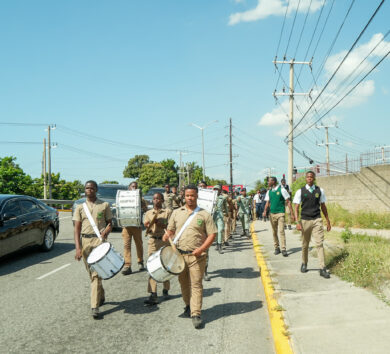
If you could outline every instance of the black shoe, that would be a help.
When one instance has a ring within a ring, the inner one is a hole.
[[[286,230],[287,229],[287,225],[284,225],[284,229]]]
[[[105,302],[105,298],[103,295],[103,299],[102,297],[99,303],[99,307],[103,305]]]
[[[292,226],[290,225],[288,225],[288,229],[291,230],[292,230]]]
[[[218,244],[218,250],[219,254],[223,254],[222,247],[222,245],[220,244]]]
[[[303,263],[301,265],[301,271],[302,273],[306,273],[307,271],[307,264]]]
[[[143,260],[142,262],[140,262],[138,263],[139,267],[139,271],[145,271],[146,269],[144,266]]]
[[[275,249],[274,254],[277,255],[281,253],[281,251],[279,247],[278,247],[276,248]]]
[[[125,267],[122,271],[123,276],[124,275],[128,275],[132,274],[132,270],[130,266],[129,267]]]
[[[217,252],[219,250],[219,246],[217,242],[215,249]]]
[[[266,218],[263,218],[263,222],[266,222]]]
[[[151,293],[149,298],[143,302],[147,305],[154,305],[158,304],[158,300],[157,295],[156,293]]]
[[[330,275],[326,268],[324,268],[320,270],[320,276],[324,277],[325,279],[329,279],[330,277]]]
[[[191,317],[191,310],[189,305],[186,305],[184,309],[184,312],[178,317],[182,317],[189,318]]]
[[[225,243],[224,241],[224,246],[230,246],[229,242],[227,240]]]
[[[98,306],[97,308],[92,308],[92,317],[95,319],[100,319],[100,314]]]
[[[206,281],[210,281],[211,280],[210,277],[206,271],[204,274],[204,280]]]
[[[192,318],[192,322],[194,326],[194,328],[199,329],[201,328],[203,323],[200,316],[195,316],[193,317]]]
[[[288,257],[288,254],[286,250],[282,250],[282,254],[284,257]]]
[[[163,295],[164,299],[169,299],[169,297],[170,297],[167,289],[163,289]]]

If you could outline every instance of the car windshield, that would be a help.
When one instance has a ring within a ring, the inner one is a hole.
[[[122,187],[99,187],[99,189],[97,193],[97,196],[102,199],[115,199],[118,190],[127,190],[126,188]]]
[[[153,188],[151,189],[147,192],[146,196],[153,196],[156,192],[160,192],[163,193],[164,191],[164,189],[162,188]]]

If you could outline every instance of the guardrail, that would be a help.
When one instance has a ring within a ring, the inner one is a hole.
[[[74,202],[73,200],[64,200],[46,199],[38,199],[41,201],[45,203],[45,204],[52,205],[61,205],[61,209],[64,209],[64,205],[70,205],[72,206]]]

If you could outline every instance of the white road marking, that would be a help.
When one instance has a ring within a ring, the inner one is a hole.
[[[71,216],[66,216],[68,217],[62,217],[58,219],[60,220],[67,219],[73,217]]]
[[[68,264],[66,264],[60,267],[37,278],[37,280],[40,280],[61,270],[71,265],[69,262]]]

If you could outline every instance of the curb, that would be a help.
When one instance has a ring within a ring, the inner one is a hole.
[[[293,353],[293,351],[288,338],[285,333],[286,331],[286,325],[283,318],[282,311],[277,311],[276,308],[280,307],[274,295],[274,290],[270,273],[263,255],[260,244],[254,229],[254,224],[252,223],[250,227],[250,231],[253,243],[253,246],[257,261],[260,271],[260,275],[264,289],[273,337],[274,345],[276,353],[279,354]]]

